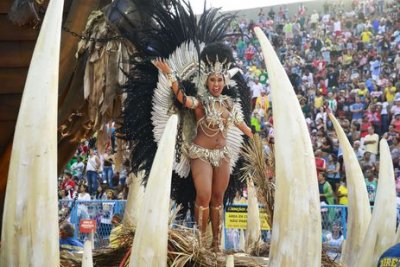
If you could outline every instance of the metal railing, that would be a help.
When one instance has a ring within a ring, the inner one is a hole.
[[[79,225],[80,221],[86,219],[91,219],[96,221],[96,230],[94,234],[95,248],[108,246],[110,233],[113,227],[112,222],[113,216],[117,214],[122,218],[125,210],[126,200],[101,200],[81,201],[77,200],[74,204],[73,200],[59,200],[59,206],[60,216],[71,208],[70,214],[66,220],[75,226],[75,237],[83,241],[87,236],[87,234],[81,233]],[[227,205],[224,211],[224,231],[225,249],[237,250],[239,247],[241,229],[245,232],[247,220],[247,205]],[[346,238],[347,230],[346,224],[347,216],[347,206],[335,205],[321,206],[321,218],[323,234],[322,239],[323,241],[327,240],[334,230],[340,229],[342,235]],[[262,230],[262,239],[267,242],[272,235],[266,222],[265,213],[260,205],[260,215]],[[186,225],[194,225],[191,223],[186,221]]]
[[[88,234],[81,233],[80,228],[80,221],[88,219],[95,220],[96,222],[96,230],[94,233],[94,240],[95,248],[103,247],[107,247],[109,243],[109,237],[113,227],[112,222],[113,215],[119,215],[122,219],[127,201],[123,200],[98,200],[82,201],[78,200],[75,202],[72,200],[59,200],[59,211],[61,216],[71,208],[69,216],[66,220],[75,226],[75,237],[82,241],[86,239]]]
[[[238,204],[234,205],[225,206],[224,223],[225,250],[240,250],[240,236],[241,234],[245,235],[245,231],[247,226],[247,205],[243,204]],[[347,230],[346,224],[347,216],[347,206],[337,205],[329,205],[325,206],[321,206],[322,242],[328,242],[331,238],[334,230],[340,232],[344,239],[346,238]],[[261,205],[260,207],[261,237],[264,241],[269,241],[271,237],[271,231],[266,221],[266,215]]]

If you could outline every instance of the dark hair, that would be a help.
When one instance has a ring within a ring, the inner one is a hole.
[[[119,224],[120,222],[121,224],[122,218],[121,214],[116,214],[112,217],[112,221],[113,221]]]
[[[64,233],[66,237],[73,237],[74,235],[74,233],[75,229],[73,225],[67,222],[64,222],[60,227],[60,231],[64,232]]]
[[[214,64],[216,63],[218,57],[218,61],[221,62],[226,61],[227,64],[235,61],[234,60],[232,49],[228,46],[223,43],[219,42],[215,42],[209,44],[204,48],[200,54],[200,59],[207,64],[209,63]]]
[[[79,187],[84,187],[86,193],[87,191],[88,193],[88,186],[85,184],[80,184]]]

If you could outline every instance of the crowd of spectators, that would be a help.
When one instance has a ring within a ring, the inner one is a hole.
[[[112,139],[111,137],[105,147],[105,152],[100,154],[95,148],[96,136],[91,139],[83,141],[72,158],[68,163],[63,174],[59,179],[59,199],[68,200],[72,200],[76,198],[78,200],[123,200],[127,198],[128,187],[126,183],[127,175],[127,166],[123,164],[121,171],[115,171],[114,157]]]
[[[252,127],[264,137],[266,145],[273,143],[273,118],[272,109],[273,101],[268,80],[268,74],[262,62],[261,50],[253,31],[254,26],[259,26],[271,41],[287,73],[296,93],[307,123],[315,154],[321,201],[327,204],[347,204],[347,193],[345,172],[341,149],[331,121],[327,115],[328,108],[336,116],[354,148],[363,171],[371,205],[373,206],[378,182],[379,158],[378,146],[380,138],[385,138],[389,143],[396,175],[398,189],[400,189],[399,168],[400,156],[400,24],[399,1],[368,0],[370,1],[353,1],[350,8],[337,1],[325,1],[322,12],[307,9],[300,3],[297,13],[289,14],[287,7],[271,8],[269,10],[259,9],[258,19],[250,20],[241,17],[232,28],[232,32],[241,34],[231,37],[230,43],[234,49],[237,60],[244,71],[251,92],[253,109],[251,121]]]
[[[89,140],[82,141],[75,154],[66,166],[64,172],[59,178],[59,212],[60,220],[65,223],[73,233],[68,235],[69,239],[60,235],[60,249],[68,249],[73,236],[74,244],[78,242],[82,242],[87,238],[87,234],[80,233],[79,225],[81,221],[89,219],[96,221],[96,227],[94,241],[96,247],[104,247],[109,245],[112,229],[117,225],[113,222],[115,218],[120,218],[123,213],[126,204],[115,200],[127,200],[128,188],[126,183],[127,175],[126,163],[118,172],[115,163],[115,151],[111,136],[109,136],[108,141],[105,145],[105,152],[100,154],[96,148],[96,135]],[[114,132],[110,126],[109,133]],[[78,247],[73,249],[78,252]]]

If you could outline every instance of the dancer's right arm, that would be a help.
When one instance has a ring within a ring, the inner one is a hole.
[[[171,88],[179,102],[183,104],[186,108],[194,109],[198,108],[200,103],[198,99],[195,97],[191,96],[187,96],[179,87],[178,81],[176,76],[168,65],[168,64],[161,60],[153,60],[152,62],[163,74],[167,76],[168,79],[171,83]]]

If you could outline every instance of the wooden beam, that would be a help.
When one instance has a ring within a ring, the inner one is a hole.
[[[35,45],[35,41],[26,41],[22,42],[14,41],[6,42],[2,41],[4,42],[0,42],[0,67],[24,67],[29,66],[32,57],[33,51]]]
[[[1,155],[0,162],[0,229],[2,225],[3,213],[4,203],[6,188],[8,177],[8,173],[11,154],[12,146],[12,142],[9,142],[6,149],[4,153],[0,154]],[[1,228],[0,231],[1,233]]]
[[[12,4],[13,0],[1,0],[0,3],[0,14],[7,14],[9,11]]]
[[[23,92],[24,86],[26,80],[28,69],[27,67],[22,67],[20,68],[0,68],[0,77],[1,85],[0,94],[20,94]]]
[[[15,128],[16,121],[0,121],[0,145],[6,146],[9,142],[12,139]],[[1,151],[0,154],[1,156]]]
[[[33,29],[32,27],[28,25],[19,27],[11,22],[8,17],[7,14],[0,14],[0,25],[2,25],[2,27],[0,27],[0,41],[25,41],[36,40],[38,35],[38,30]]]
[[[21,94],[5,94],[0,97],[0,121],[12,121],[17,119],[18,114],[21,100],[22,96]]]

